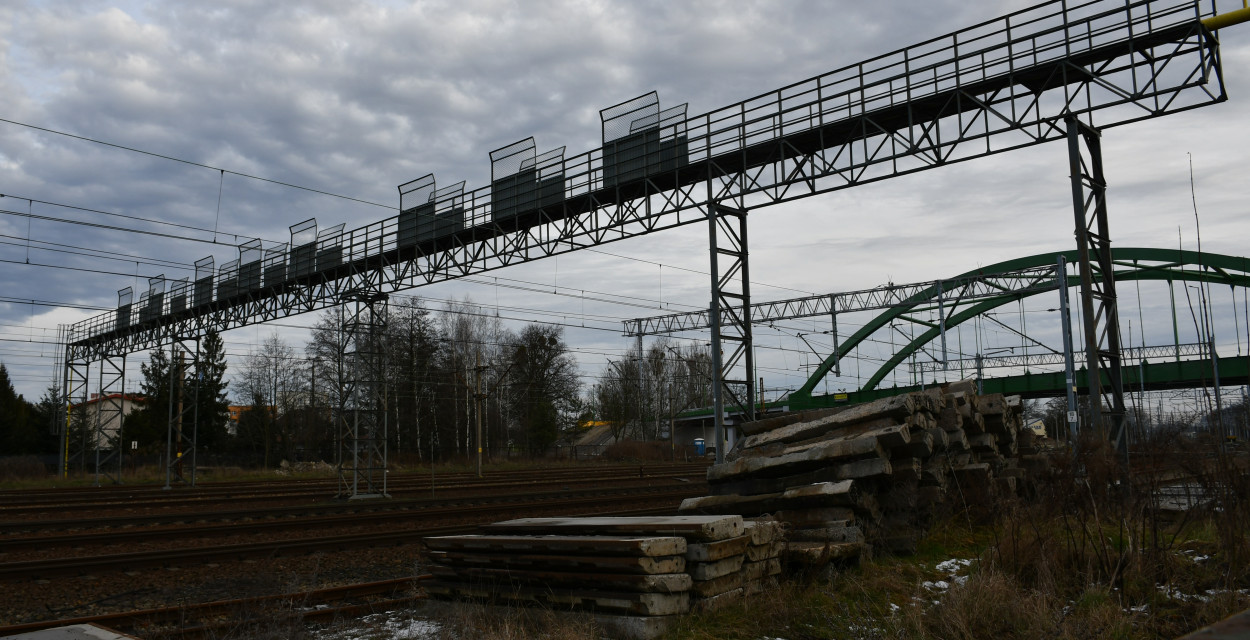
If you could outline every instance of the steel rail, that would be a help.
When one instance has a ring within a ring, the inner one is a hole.
[[[32,536],[0,538],[0,553],[10,553],[27,549],[44,549],[66,547],[101,546],[170,538],[171,533],[180,537],[196,537],[223,536],[298,529],[328,528],[341,526],[409,520],[415,517],[430,518],[453,516],[467,508],[482,509],[491,506],[539,506],[571,500],[587,500],[598,498],[612,500],[631,498],[654,493],[667,495],[674,490],[674,486],[656,487],[631,487],[618,485],[572,492],[560,491],[437,501],[414,501],[383,509],[353,510],[347,513],[303,517],[270,509],[233,513],[235,521],[227,523],[177,526],[172,528],[95,532],[64,535],[49,535],[42,533]],[[114,527],[132,527],[148,519],[143,517],[103,518]],[[691,491],[707,485],[702,482],[682,486],[682,491]],[[188,522],[198,522],[204,518],[192,516],[182,519]],[[206,514],[211,518],[219,514]]]
[[[93,624],[120,630],[137,631],[155,626],[178,624],[178,636],[189,632],[198,635],[220,626],[209,623],[192,626],[184,624],[187,619],[203,619],[209,616],[236,614],[240,611],[290,602],[308,606],[343,600],[379,595],[389,596],[384,602],[312,610],[287,612],[304,620],[315,619],[325,620],[337,615],[356,615],[349,612],[365,607],[387,606],[409,602],[423,597],[395,598],[391,597],[420,581],[431,578],[430,573],[416,576],[305,591],[139,610],[24,623],[4,626],[0,626],[0,638],[72,625]],[[230,625],[245,624],[249,621],[231,620]]]
[[[674,512],[679,500],[700,495],[687,489],[654,494],[626,495],[606,502],[601,498],[584,499],[538,504],[510,504],[457,510],[450,513],[459,519],[481,513],[482,522],[457,526],[427,527],[394,531],[222,545],[198,548],[127,553],[97,556],[0,563],[0,583],[89,574],[93,572],[183,565],[217,560],[301,554],[319,550],[335,551],[373,546],[410,544],[422,537],[470,532],[483,522],[496,520],[503,514],[516,514],[557,509],[560,513],[603,516],[616,515],[651,515]],[[646,509],[613,510],[612,505],[627,504],[645,499],[652,504]]]
[[[299,496],[319,496],[329,500],[332,494],[334,480],[319,481],[315,486],[279,487],[276,491],[227,489],[220,490],[197,488],[181,493],[154,488],[137,492],[130,490],[103,492],[99,489],[91,489],[72,495],[43,494],[23,502],[21,494],[0,496],[0,518],[8,514],[40,512],[51,508],[61,511],[88,510],[130,505],[150,506],[204,503],[219,499],[259,501],[288,499]],[[703,473],[707,465],[698,464],[688,467],[652,469],[648,472],[631,470],[641,467],[626,468],[607,473],[594,473],[587,470],[557,474],[551,478],[540,472],[516,478],[491,477],[462,482],[442,483],[436,482],[432,487],[437,491],[478,491],[501,488],[530,487],[578,482],[668,478]],[[409,477],[392,482],[392,494],[431,491],[429,477]],[[0,520],[0,531],[6,524]]]

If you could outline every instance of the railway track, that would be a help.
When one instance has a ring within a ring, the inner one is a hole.
[[[648,492],[671,493],[676,485],[656,486],[641,486],[617,485],[610,488],[592,489],[573,492],[564,491],[515,494],[503,496],[481,496],[469,499],[386,502],[375,509],[347,509],[343,512],[322,515],[297,507],[276,514],[271,510],[253,510],[229,512],[211,512],[188,518],[175,518],[188,523],[175,528],[178,537],[185,539],[300,529],[312,529],[361,524],[362,520],[374,525],[419,518],[439,518],[454,517],[468,509],[482,509],[513,506],[534,507],[570,500],[615,499],[624,494],[629,496],[644,495]],[[48,535],[41,529],[22,537],[0,538],[0,555],[31,549],[112,545],[166,538],[172,533],[168,528],[134,528],[151,523],[168,525],[171,518],[167,517],[132,517],[100,519],[92,529],[103,529],[80,534]],[[682,492],[706,489],[702,482],[677,489]],[[215,524],[197,524],[215,518],[223,521]]]
[[[86,518],[0,520],[0,551],[12,537],[56,531],[100,529],[280,518],[341,514],[367,514],[391,511],[413,511],[435,507],[482,502],[487,500],[506,501],[520,495],[568,493],[573,484],[567,479],[528,482],[523,484],[458,487],[442,490],[440,498],[416,497],[361,501],[325,501],[287,506],[254,506],[249,508],[162,512],[150,514]],[[635,475],[593,477],[596,484],[620,488],[679,482],[702,484],[703,473],[664,472],[639,478]],[[189,503],[194,507],[216,504],[212,502]],[[48,513],[56,508],[43,508],[38,513]],[[240,501],[230,500],[230,505]]]
[[[13,491],[0,491],[0,521],[22,514],[38,514],[54,509],[60,512],[95,511],[136,507],[145,509],[222,501],[286,501],[302,497],[315,501],[331,500],[337,489],[337,478],[237,483],[211,483],[167,490],[157,485]],[[395,496],[420,493],[508,488],[524,485],[553,485],[599,478],[669,477],[704,474],[707,463],[674,463],[668,464],[593,466],[544,470],[492,471],[480,478],[468,472],[432,477],[421,473],[396,474],[388,477],[388,492]]]
[[[472,531],[476,525],[495,520],[532,515],[537,512],[590,515],[644,515],[674,512],[680,500],[700,494],[705,488],[701,484],[663,489],[623,490],[614,495],[602,494],[569,498],[522,500],[504,504],[488,504],[446,509],[441,514],[443,522],[457,519],[457,523],[395,530],[206,546],[191,548],[164,549],[92,556],[65,557],[0,563],[0,583],[96,574],[100,572],[176,567],[207,563],[303,554],[319,551],[337,551],[355,548],[411,544],[423,537]],[[175,529],[162,534],[183,537],[183,529]],[[648,507],[630,506],[646,500]]]
[[[419,582],[432,576],[421,575],[411,577],[340,586],[307,591],[131,611],[35,622],[0,627],[0,637],[78,624],[94,624],[129,633],[142,633],[145,638],[169,637],[186,638],[213,637],[223,631],[277,623],[331,622],[335,620],[389,610],[424,599],[423,595],[414,592]]]
[[[211,602],[241,596],[289,597],[291,592],[346,583],[399,578],[419,573],[420,540],[428,536],[470,532],[483,523],[518,517],[574,515],[650,515],[674,513],[682,498],[706,494],[705,464],[590,465],[553,469],[436,476],[433,500],[428,474],[393,475],[389,483],[393,499],[352,501],[332,500],[336,478],[220,484],[166,491],[157,486],[42,490],[17,502],[13,492],[0,492],[0,537],[0,590],[12,596],[0,600],[0,624],[31,623],[41,628],[90,621],[149,637],[238,637],[240,624],[235,614],[229,633],[214,632],[212,619],[162,627],[156,622],[120,623],[96,615],[126,615],[142,609],[153,611],[177,603]],[[381,595],[330,605],[310,615],[333,618],[361,615],[398,606],[416,597],[409,592],[395,597]],[[0,628],[0,636],[35,629],[25,625]]]

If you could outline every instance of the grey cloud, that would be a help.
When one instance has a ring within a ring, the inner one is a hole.
[[[395,206],[395,185],[432,171],[442,185],[467,180],[471,190],[489,181],[488,151],[532,134],[541,149],[567,145],[570,156],[599,145],[599,109],[654,89],[666,106],[688,101],[693,115],[1027,6],[1022,2],[609,2],[326,2],[284,3],[68,2],[0,6],[0,117],[83,134],[142,149]],[[817,291],[874,286],[890,276],[925,278],[1036,251],[1071,237],[1064,151],[1051,148],[1010,154],[817,198],[753,215],[755,274],[779,284]],[[219,230],[225,243],[256,236],[281,241],[292,224],[314,215],[323,224],[362,224],[388,216],[387,210],[307,193],[40,133],[0,123],[0,191]],[[1200,194],[1224,238],[1245,237],[1227,188],[1244,162],[1244,135],[1194,137],[1208,122],[1236,122],[1246,109],[1232,103],[1107,133],[1109,154],[1115,154],[1113,204],[1142,215],[1124,228],[1127,238],[1174,227],[1174,213],[1160,204],[1178,200],[1163,163],[1187,140],[1199,141]],[[128,278],[2,265],[0,287],[9,295],[111,305]],[[210,253],[231,260],[231,249],[35,221],[34,237],[187,263]],[[652,297],[660,268],[591,254],[559,258],[559,281]],[[607,246],[608,251],[706,269],[706,229],[695,228]],[[664,268],[664,293],[705,304],[707,276]],[[1246,92],[1245,48],[1226,43],[1226,72],[1235,97]],[[42,257],[78,267],[134,273],[133,264],[46,253]],[[56,215],[155,230],[161,227],[59,210]],[[0,233],[24,236],[22,220],[0,215]],[[22,321],[30,310],[0,306],[0,322]],[[542,303],[579,312],[579,303],[554,298]],[[0,245],[0,258],[23,254],[22,248]],[[542,262],[527,273],[552,274],[557,269]],[[430,290],[451,298],[452,285]],[[163,269],[141,266],[143,276]]]

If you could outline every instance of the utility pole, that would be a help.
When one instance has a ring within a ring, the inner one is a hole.
[[[169,388],[167,432],[167,444],[165,460],[165,484],[162,490],[171,490],[172,457],[173,453],[173,425],[174,419],[173,396],[175,392],[174,382],[175,378],[175,358],[177,347],[176,341],[170,345],[169,376]],[[121,444],[119,440],[119,449]]]
[[[1069,302],[1065,257],[1059,255],[1056,270],[1056,279],[1060,300],[1061,332],[1063,340],[1065,363],[1065,393],[1067,405],[1067,419],[1069,435],[1075,452],[1078,441],[1079,429],[1077,408],[1073,338],[1071,328],[1071,316]]]
[[[760,411],[760,416],[762,417],[766,409],[765,398],[764,382],[764,378],[761,376],[759,379],[759,384],[758,391],[759,389]]]
[[[484,368],[481,364],[481,354],[479,348],[476,353],[475,366],[475,385],[476,389],[474,395],[474,409],[476,420],[477,476],[482,478],[482,433],[481,410],[481,401],[483,397],[481,390],[481,375]]]
[[[179,480],[184,480],[182,470],[183,441],[182,440],[184,403],[184,386],[185,382],[184,359],[185,352],[179,349],[177,361],[177,400],[176,439],[175,457],[176,465],[176,475]]]

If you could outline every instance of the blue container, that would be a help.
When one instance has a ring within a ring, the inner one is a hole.
[[[703,438],[695,438],[693,442],[697,455],[705,455],[706,450],[705,441]]]

